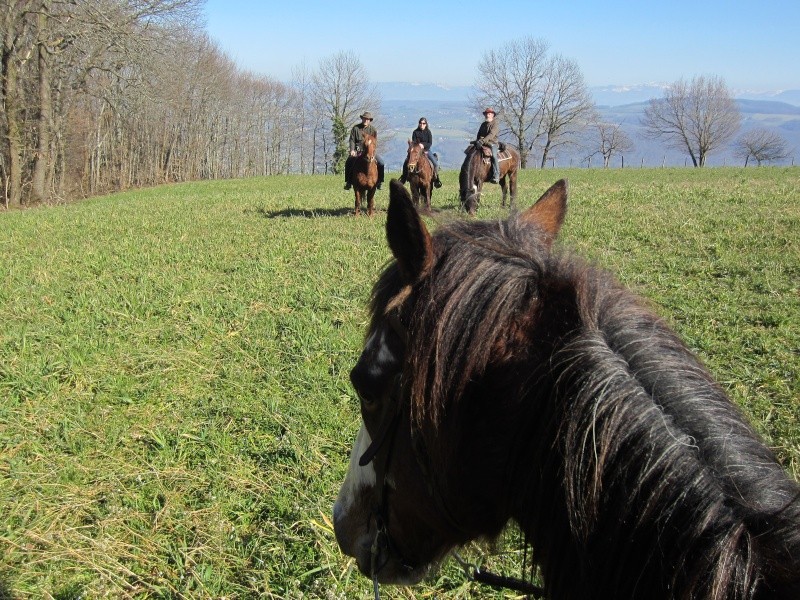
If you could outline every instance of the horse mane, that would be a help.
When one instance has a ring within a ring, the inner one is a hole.
[[[410,376],[412,422],[418,430],[436,431],[445,416],[480,393],[479,381],[492,376],[495,386],[520,399],[528,429],[516,442],[531,468],[531,482],[518,492],[530,501],[530,513],[516,516],[530,537],[549,590],[560,590],[558,597],[592,597],[604,593],[586,585],[601,583],[624,597],[659,597],[652,590],[673,590],[676,598],[800,598],[800,486],[786,475],[774,456],[700,362],[669,327],[611,275],[565,252],[550,251],[532,226],[514,217],[502,222],[455,222],[439,228],[433,236],[435,256],[430,274],[401,293],[413,300],[402,305],[411,327],[405,370]],[[389,264],[372,291],[372,330],[404,284],[396,263]],[[663,565],[674,565],[674,572],[664,573]]]

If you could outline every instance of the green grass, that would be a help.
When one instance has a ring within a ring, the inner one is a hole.
[[[352,217],[352,194],[342,191],[338,177],[288,177],[164,186],[56,207],[0,213],[0,598],[369,598],[372,587],[337,550],[329,517],[360,417],[347,377],[358,354],[366,321],[365,305],[371,284],[389,256],[384,239],[386,191],[378,192],[376,217]],[[520,177],[520,205],[527,205],[558,177],[569,176],[572,196],[562,242],[612,270],[672,323],[754,421],[793,476],[800,474],[800,168],[730,169],[690,170],[529,170]],[[417,588],[385,588],[385,597],[464,598],[486,592],[466,583],[458,568],[449,562],[436,578]],[[463,217],[457,213],[457,172],[446,172],[432,203],[442,210],[430,224]],[[490,186],[479,216],[501,218],[497,186]],[[512,566],[514,556],[490,560]]]

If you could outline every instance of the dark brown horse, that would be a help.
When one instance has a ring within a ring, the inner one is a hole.
[[[489,181],[492,172],[490,148],[485,147],[477,148],[471,144],[465,151],[466,156],[462,165],[460,175],[460,199],[462,208],[473,216],[477,210],[483,183]],[[520,158],[518,150],[512,146],[500,143],[498,154],[500,184],[502,191],[502,206],[506,207],[506,198],[510,190],[510,206],[514,207],[517,193],[517,174],[520,163]]]
[[[409,141],[407,154],[408,166],[408,179],[411,196],[415,206],[419,206],[420,200],[424,198],[425,209],[430,211],[434,176],[433,165],[424,150],[419,144]]]
[[[334,507],[335,534],[343,552],[356,558],[360,570],[378,582],[412,584],[421,578],[455,546],[498,534],[511,519],[521,527],[544,581],[544,594],[552,600],[593,598],[612,599],[797,600],[800,596],[800,485],[791,479],[734,404],[674,332],[610,275],[552,247],[566,212],[567,184],[560,180],[530,208],[502,222],[456,221],[429,233],[402,186],[392,181],[386,229],[394,257],[373,288],[370,322],[362,353],[350,376],[360,400],[363,423],[353,449],[349,471]]]
[[[376,158],[377,146],[377,139],[374,135],[364,134],[364,150],[360,155],[354,158],[351,179],[355,200],[355,215],[359,217],[364,199],[366,199],[368,215],[372,216],[374,212],[374,199],[378,178],[378,166]]]

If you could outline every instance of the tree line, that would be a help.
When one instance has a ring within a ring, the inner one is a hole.
[[[0,0],[0,107],[0,186],[5,207],[62,200],[143,186],[200,179],[245,177],[295,172],[299,173],[340,172],[346,151],[347,127],[366,105],[377,106],[379,98],[354,54],[343,52],[325,60],[313,71],[302,65],[296,68],[291,85],[240,69],[204,32],[200,19],[202,0]]]
[[[293,173],[342,173],[349,129],[363,109],[380,114],[380,95],[354,52],[336,52],[312,69],[302,63],[294,69],[289,84],[241,69],[205,34],[200,18],[201,0],[0,0],[0,107],[0,186],[5,207],[47,202],[169,182]],[[606,167],[612,155],[630,149],[630,141],[619,124],[600,122],[578,64],[562,56],[551,54],[545,41],[527,37],[486,52],[476,69],[475,106],[494,105],[505,133],[520,148],[523,168],[534,154],[542,167],[561,145],[584,143],[591,134],[590,155],[601,154]],[[704,166],[705,156],[736,132],[740,119],[723,81],[716,78],[697,78],[688,84],[680,81],[670,87],[664,98],[653,101],[645,116],[651,134],[675,145],[684,144],[696,166]],[[744,157],[760,162],[780,158],[782,140],[753,134],[739,145]]]

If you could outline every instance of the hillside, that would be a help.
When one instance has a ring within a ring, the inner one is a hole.
[[[372,585],[339,550],[331,526],[332,506],[347,469],[352,444],[361,421],[360,404],[348,378],[364,341],[370,290],[390,255],[386,242],[387,189],[378,192],[376,217],[353,217],[353,194],[342,190],[339,177],[291,175],[165,185],[55,206],[0,212],[0,599],[80,599],[165,600],[248,599],[335,600],[372,597]],[[792,192],[800,187],[800,168],[524,170],[519,179],[519,207],[527,206],[558,178],[570,177],[570,206],[560,243],[614,272],[622,284],[635,289],[679,333],[751,419],[795,478],[800,474],[800,251],[800,205]],[[501,598],[467,581],[456,561],[446,560],[441,575],[409,590],[387,588],[386,598]],[[465,547],[463,557],[498,572],[519,573],[519,537],[513,529],[491,556],[474,546]],[[431,228],[458,218],[457,173],[449,170],[433,200],[436,215],[424,218]],[[478,216],[487,219],[504,219],[498,186],[488,186]]]
[[[390,170],[399,170],[406,153],[407,143],[419,117],[426,116],[435,138],[434,150],[439,153],[441,166],[445,169],[456,169],[460,167],[465,146],[474,136],[482,119],[480,111],[471,101],[471,88],[464,87],[448,88],[431,84],[411,84],[391,83],[378,86],[384,98],[381,113],[383,122],[375,122],[382,134],[383,144],[380,151]],[[681,166],[692,163],[686,153],[667,147],[662,141],[646,138],[640,122],[649,97],[658,97],[660,88],[652,86],[640,86],[633,88],[591,88],[604,122],[620,123],[635,145],[625,156],[625,166]],[[785,91],[771,95],[746,93],[744,98],[737,99],[743,117],[742,132],[755,127],[763,127],[777,131],[796,152],[800,151],[800,105],[800,91]],[[584,166],[588,163],[585,158],[590,152],[586,148],[574,146],[551,157],[557,167]],[[708,155],[708,166],[740,165],[742,161],[735,157],[730,146]],[[620,166],[622,158],[616,155],[613,159],[613,166]],[[541,157],[534,155],[529,166],[536,166]],[[782,164],[792,164],[793,156]],[[591,164],[600,164],[596,158]],[[624,102],[632,98],[638,99],[631,102]]]

